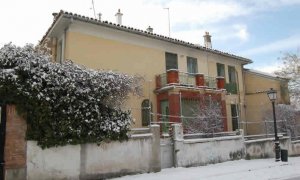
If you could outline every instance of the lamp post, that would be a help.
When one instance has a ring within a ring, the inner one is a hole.
[[[280,161],[280,150],[279,139],[277,133],[276,115],[275,112],[275,102],[277,98],[277,91],[272,88],[270,88],[270,89],[267,93],[267,94],[269,98],[272,103],[273,113],[274,126],[275,138],[275,162]]]

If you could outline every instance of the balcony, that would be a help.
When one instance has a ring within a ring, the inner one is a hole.
[[[223,77],[213,77],[205,76],[202,74],[191,74],[184,72],[180,72],[176,69],[172,69],[167,71],[167,72],[156,76],[156,89],[160,89],[160,88],[172,85],[180,86],[193,87],[201,88],[220,89],[225,89],[225,82]]]

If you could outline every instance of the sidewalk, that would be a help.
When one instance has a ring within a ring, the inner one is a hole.
[[[173,168],[165,169],[158,173],[154,173],[142,174],[130,176],[126,176],[119,178],[115,178],[121,180],[184,180],[238,180],[242,179],[245,180],[291,180],[300,179],[300,157],[289,157],[288,162],[275,162],[275,158],[269,159],[245,160],[231,161],[212,165],[196,167],[186,168]]]

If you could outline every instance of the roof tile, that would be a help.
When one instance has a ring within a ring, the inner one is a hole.
[[[41,43],[43,43],[50,31],[54,26],[54,25],[61,16],[63,16],[75,18],[78,20],[84,21],[92,23],[95,23],[99,25],[103,25],[107,26],[111,28],[115,28],[119,30],[123,30],[128,32],[135,33],[149,37],[151,37],[157,39],[164,40],[168,42],[175,43],[181,45],[187,46],[191,48],[201,49],[204,50],[209,51],[213,53],[221,54],[227,56],[249,63],[253,62],[249,59],[232,54],[214,49],[209,48],[202,46],[194,44],[180,40],[168,37],[154,33],[150,33],[150,32],[134,28],[121,25],[106,21],[100,21],[96,19],[76,14],[71,13],[73,12],[68,12],[61,10],[56,17],[55,17],[53,22],[43,37],[41,41]]]

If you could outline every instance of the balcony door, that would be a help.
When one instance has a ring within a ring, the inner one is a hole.
[[[228,92],[233,94],[237,94],[237,79],[236,70],[234,66],[228,66],[228,79],[229,83],[225,86],[227,86],[226,88]]]
[[[169,127],[169,104],[168,100],[164,100],[160,102],[161,104],[161,113],[162,115],[161,120],[161,124],[162,132],[164,133],[168,133]]]

